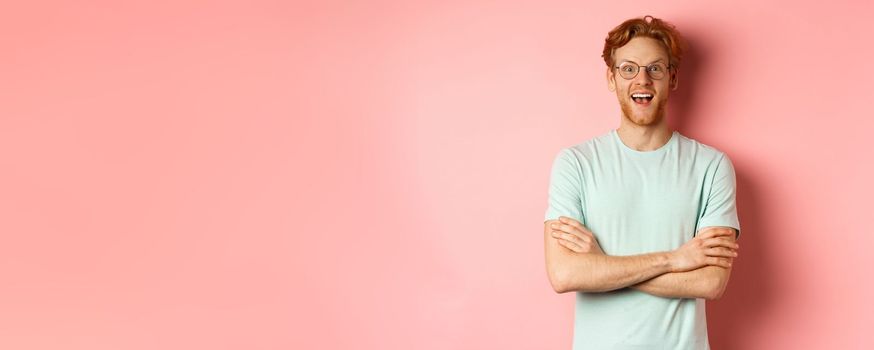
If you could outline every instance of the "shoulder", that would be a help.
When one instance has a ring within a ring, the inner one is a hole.
[[[587,163],[602,157],[607,153],[613,151],[612,144],[612,130],[611,130],[590,138],[583,141],[561,149],[558,156],[574,160],[578,163]]]
[[[694,158],[697,161],[702,161],[706,163],[715,163],[714,165],[725,162],[730,162],[727,154],[719,149],[687,136],[681,134],[677,131],[678,139],[678,144],[681,154]]]
[[[734,166],[727,153],[716,148],[686,136],[680,135],[679,141],[680,154],[682,154],[693,163],[694,168],[703,173],[705,177],[713,177],[724,178],[729,176],[733,178],[735,170]]]

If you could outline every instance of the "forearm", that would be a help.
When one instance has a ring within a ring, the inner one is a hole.
[[[668,253],[663,252],[628,256],[611,256],[599,254],[574,254],[568,251],[554,268],[557,280],[561,282],[561,292],[575,291],[590,292],[603,292],[628,287],[648,280],[671,271],[670,257]]]
[[[630,287],[653,295],[668,298],[702,298],[710,300],[717,299],[721,296],[727,283],[730,272],[730,268],[726,268],[718,266],[706,266],[695,270],[684,272],[666,273]]]
[[[546,251],[546,261],[550,282],[555,290],[560,293],[571,291],[592,292],[602,292],[629,287],[671,272],[694,271],[702,266],[717,266],[728,269],[731,264],[730,259],[737,254],[730,249],[736,249],[736,244],[720,237],[734,232],[726,230],[708,229],[674,251],[653,253],[629,256],[608,256],[601,250],[593,233],[576,221],[562,217],[563,224],[549,221],[545,222],[544,236]],[[674,275],[669,278],[642,285],[638,288],[655,295],[675,297],[701,297],[714,298],[721,294],[721,287],[716,289],[717,283],[707,283],[717,281],[711,278],[722,276],[709,269],[702,269],[703,276],[694,273],[689,275]],[[695,294],[690,291],[699,291],[710,292],[703,294]],[[727,280],[727,271],[722,279]],[[703,287],[697,283],[704,283]]]

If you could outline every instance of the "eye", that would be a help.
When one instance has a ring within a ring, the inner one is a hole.
[[[631,73],[635,70],[633,66],[629,64],[625,64],[625,65],[620,66],[620,70],[625,73]]]
[[[654,64],[649,66],[649,71],[652,72],[663,72],[665,68],[660,64]]]

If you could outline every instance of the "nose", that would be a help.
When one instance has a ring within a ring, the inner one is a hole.
[[[649,74],[650,73],[646,71],[646,67],[637,72],[637,77],[634,77],[634,84],[639,85],[652,85],[652,78],[650,78]]]
[[[652,83],[652,79],[649,74],[645,66],[639,70],[637,75],[634,79],[633,83],[637,85],[651,85]]]

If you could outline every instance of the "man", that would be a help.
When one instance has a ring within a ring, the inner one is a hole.
[[[602,54],[607,64],[606,77],[609,90],[616,93],[621,112],[619,128],[558,152],[552,167],[544,233],[548,279],[557,293],[576,292],[576,301],[573,349],[709,349],[705,316],[705,300],[719,299],[725,288],[738,247],[736,239],[740,231],[735,204],[735,176],[732,163],[724,153],[671,130],[664,119],[669,93],[678,87],[677,73],[684,49],[682,38],[673,26],[661,20],[648,16],[626,21],[609,32]]]

